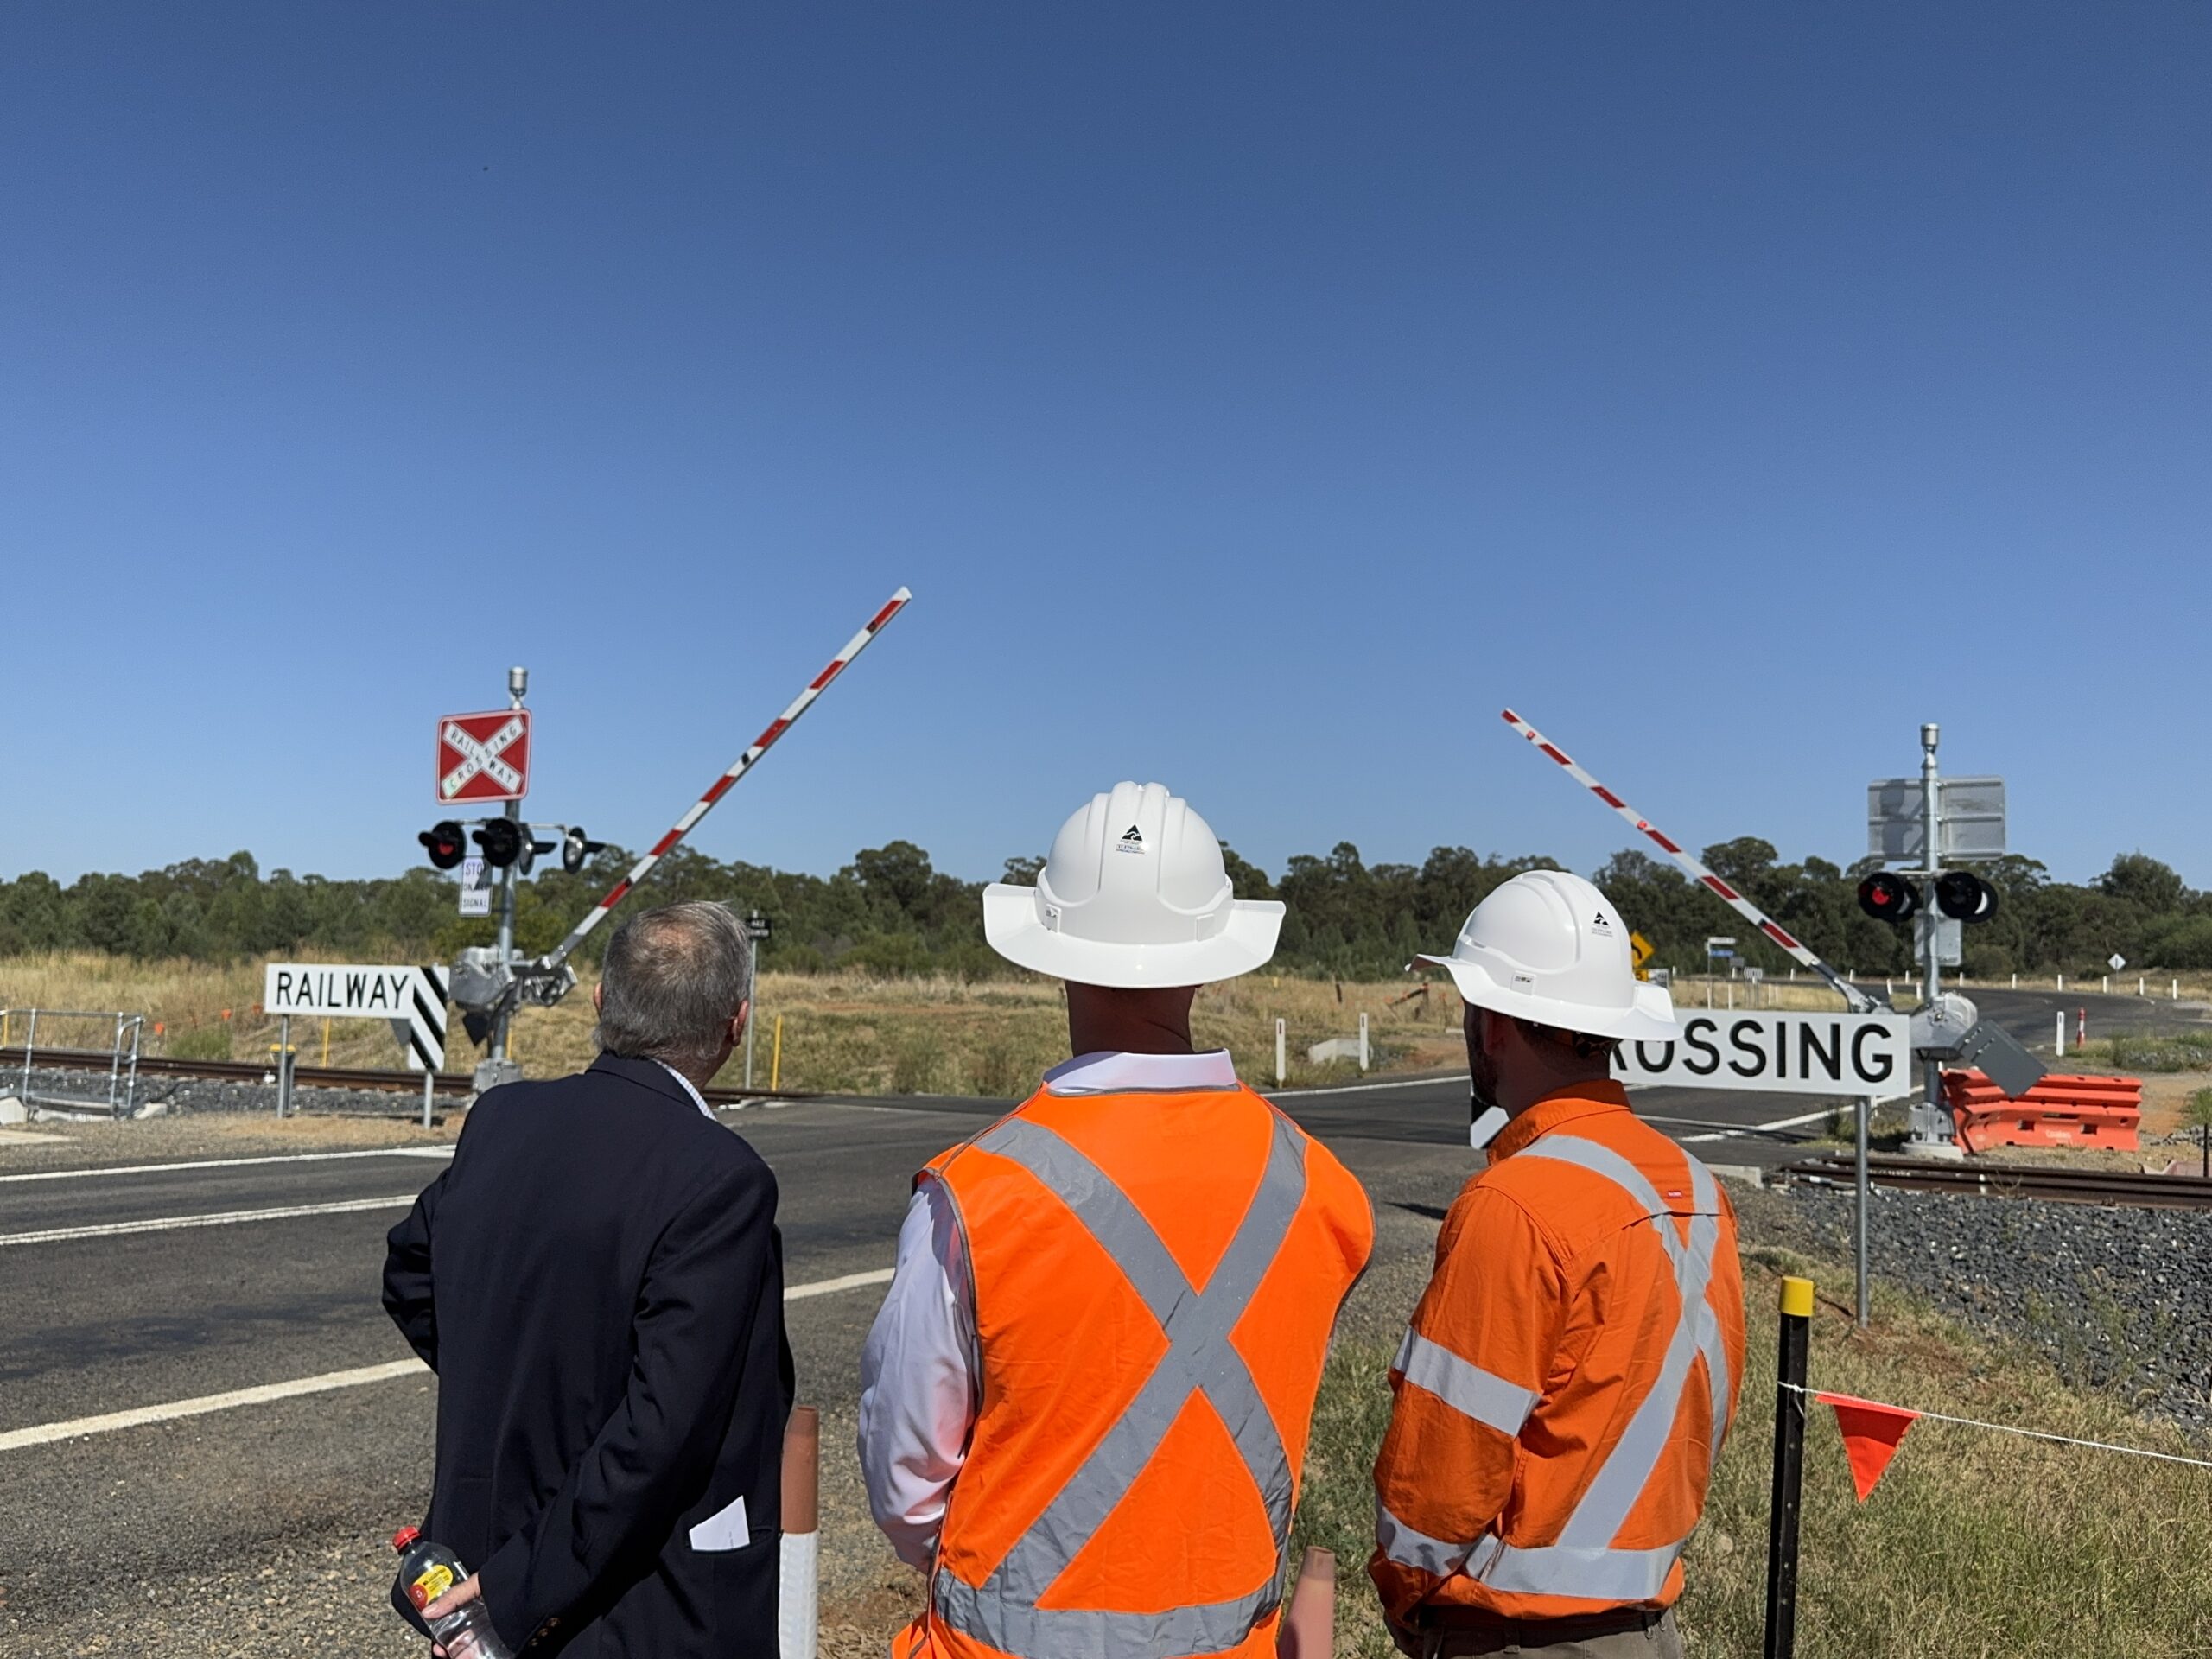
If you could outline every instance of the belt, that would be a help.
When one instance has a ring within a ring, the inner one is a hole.
[[[1631,1606],[1595,1614],[1528,1619],[1506,1618],[1481,1608],[1448,1604],[1433,1604],[1416,1610],[1414,1628],[1420,1630],[1492,1635],[1528,1646],[1566,1643],[1620,1633],[1647,1631],[1658,1626],[1668,1616],[1669,1610]]]

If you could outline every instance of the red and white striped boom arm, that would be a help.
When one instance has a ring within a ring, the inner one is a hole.
[[[1764,913],[1759,908],[1649,822],[1510,709],[1502,711],[1504,721],[1662,850],[1693,878],[1753,924],[1764,937],[1832,985],[1853,1011],[1866,1012],[1879,1006],[1875,1000],[1854,986]]]
[[[911,590],[902,586],[792,702],[572,931],[537,967],[539,972],[558,968],[616,905],[702,819],[712,808],[810,706],[825,690],[911,600]]]

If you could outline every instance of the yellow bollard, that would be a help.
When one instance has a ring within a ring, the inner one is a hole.
[[[776,1020],[772,1052],[771,1081],[770,1088],[772,1094],[779,1090],[780,1054],[783,1030],[783,1016],[779,1014]]]

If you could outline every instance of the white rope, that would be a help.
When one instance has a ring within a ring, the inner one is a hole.
[[[1916,1418],[1942,1421],[2065,1445],[2126,1454],[2195,1467],[2212,1469],[2212,1460],[2188,1457],[1985,1421],[1867,1400],[1865,1404],[1910,1414]],[[1815,1389],[1783,1382],[1779,1386],[1815,1402],[1827,1391]],[[1845,1396],[1847,1401],[1856,1401],[1858,1396]]]

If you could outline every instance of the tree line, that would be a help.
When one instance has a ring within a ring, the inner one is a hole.
[[[456,916],[454,879],[420,867],[388,879],[337,880],[260,868],[248,852],[218,860],[192,860],[137,875],[89,874],[66,886],[37,871],[0,884],[0,957],[59,949],[90,949],[131,957],[222,960],[289,954],[435,961],[493,938],[493,923]],[[762,953],[763,967],[810,973],[843,968],[892,975],[937,972],[976,978],[1014,972],[983,944],[977,884],[938,870],[920,846],[896,840],[866,850],[830,876],[780,871],[677,848],[620,911],[690,899],[713,899],[769,917],[774,931]],[[1465,914],[1496,886],[1523,869],[1561,868],[1546,857],[1509,857],[1440,846],[1421,864],[1365,863],[1356,846],[1342,842],[1325,855],[1299,855],[1274,878],[1230,850],[1226,861],[1240,897],[1281,899],[1287,910],[1278,961],[1286,970],[1352,977],[1395,975],[1420,951],[1446,951]],[[1965,930],[1965,970],[1971,976],[2100,972],[2114,952],[2147,970],[2212,969],[2212,894],[2190,889],[2173,868],[2141,853],[2124,853],[2089,884],[2056,881],[2040,862],[2015,855],[1980,868],[2000,895],[1993,918]],[[1863,915],[1854,893],[1871,861],[1846,868],[1815,856],[1784,864],[1770,842],[1745,836],[1705,849],[1705,861],[1833,965],[1863,976],[1910,973],[1910,932]],[[1653,943],[1656,964],[1700,969],[1707,936],[1733,934],[1743,962],[1781,972],[1789,959],[1671,866],[1626,849],[1592,874],[1631,925]],[[532,956],[550,948],[630,864],[631,854],[608,847],[579,874],[543,868],[518,885],[517,943]],[[1006,880],[1032,880],[1041,859],[1008,860]],[[582,953],[591,962],[612,928],[601,927]]]

